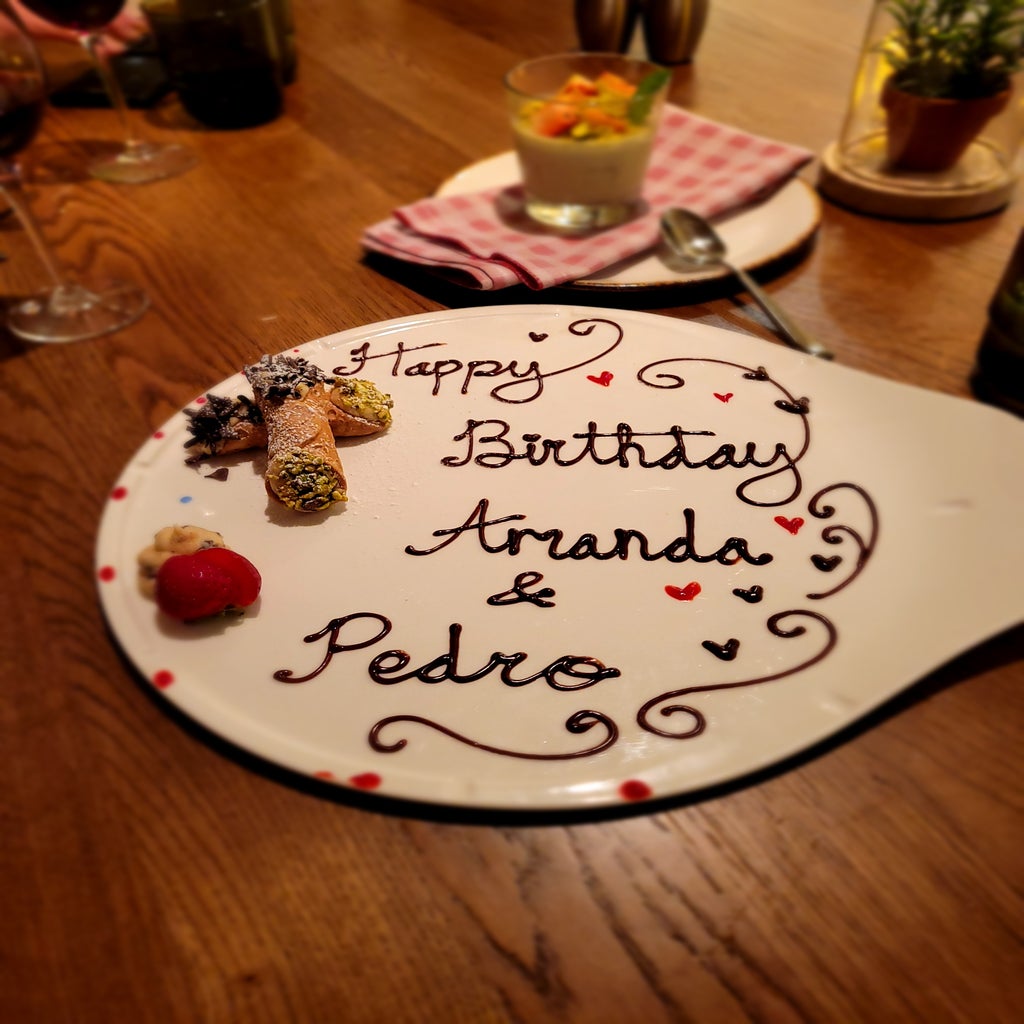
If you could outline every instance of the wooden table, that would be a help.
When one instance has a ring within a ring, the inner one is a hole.
[[[381,319],[488,301],[579,301],[574,293],[483,297],[363,261],[359,231],[471,162],[508,148],[499,92],[502,72],[521,58],[575,46],[570,3],[523,4],[460,0],[295,0],[301,65],[281,119],[237,134],[198,130],[173,101],[146,115],[153,135],[187,141],[202,163],[184,178],[124,189],[45,170],[47,159],[118,138],[110,111],[51,111],[34,151],[32,196],[48,237],[75,270],[134,276],[152,293],[153,309],[135,326],[104,339],[69,346],[30,346],[0,335],[0,405],[4,498],[2,941],[0,1019],[13,1022],[539,1022],[1006,1022],[1019,1019],[1022,981],[1019,726],[1024,705],[1024,634],[1019,627],[961,656],[834,741],[758,779],[620,815],[538,820],[389,806],[304,783],[209,739],[152,695],[104,631],[92,561],[97,524],[111,483],[147,433],[182,405],[259,355]],[[1000,214],[951,224],[884,222],[826,204],[814,249],[766,285],[846,365],[964,397],[986,306],[1022,224],[1022,199]],[[701,114],[821,151],[838,133],[870,4],[865,0],[715,0],[696,64],[677,71],[672,96]],[[766,322],[741,293],[684,305],[659,292],[656,312],[773,338]],[[42,282],[19,229],[0,225],[0,290],[12,296]]]

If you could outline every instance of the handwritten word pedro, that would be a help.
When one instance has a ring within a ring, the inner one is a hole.
[[[376,684],[391,685],[413,680],[434,685],[446,681],[460,684],[472,683],[496,671],[501,682],[508,687],[521,687],[540,680],[556,690],[567,691],[587,688],[606,679],[621,676],[620,671],[588,656],[564,655],[531,673],[517,676],[512,673],[530,656],[524,652],[506,653],[494,652],[482,666],[467,669],[460,664],[463,624],[453,622],[448,629],[448,646],[445,652],[411,668],[412,657],[404,650],[390,649],[377,654],[368,664],[367,673]],[[321,629],[304,637],[303,642],[310,644],[326,639],[326,648],[320,664],[306,675],[298,676],[290,669],[274,671],[273,678],[279,682],[296,684],[307,682],[321,674],[336,655],[368,648],[384,640],[392,632],[393,624],[386,616],[373,612],[357,612],[332,619]],[[362,622],[376,626],[376,632],[370,637],[360,636]]]

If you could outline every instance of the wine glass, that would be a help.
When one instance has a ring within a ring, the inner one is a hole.
[[[24,6],[48,21],[74,31],[95,67],[115,111],[120,119],[124,140],[123,148],[115,155],[102,158],[92,163],[88,169],[93,176],[103,180],[122,184],[145,183],[181,174],[195,165],[197,159],[190,149],[178,144],[158,144],[140,137],[136,119],[131,118],[122,87],[107,58],[100,47],[104,28],[120,13],[127,0],[21,0]]]
[[[94,290],[68,280],[62,273],[33,216],[22,188],[20,173],[13,159],[32,141],[40,125],[47,96],[45,76],[36,47],[6,0],[0,0],[0,200],[5,199],[19,218],[50,279],[50,288],[41,294],[12,303],[7,309],[7,321],[12,334],[34,342],[71,342],[104,335],[136,321],[150,304],[146,293],[136,286],[115,281]]]

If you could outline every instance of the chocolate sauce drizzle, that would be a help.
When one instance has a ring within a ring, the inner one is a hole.
[[[586,431],[555,439],[528,432],[510,440],[511,425],[502,419],[466,420],[466,430],[451,439],[465,442],[465,451],[441,459],[442,466],[500,468],[516,463],[569,467],[584,462],[621,467],[710,469],[752,467],[761,472],[738,483],[734,494],[744,504],[764,509],[787,505],[802,494],[803,484],[798,466],[810,446],[809,398],[794,395],[772,378],[763,366],[751,367],[721,359],[677,357],[649,362],[635,374],[642,386],[668,390],[686,387],[686,379],[672,368],[685,363],[716,364],[741,370],[743,380],[763,386],[779,415],[797,417],[788,433],[795,435],[795,452],[780,440],[760,455],[755,441],[723,444],[704,458],[690,435],[716,436],[712,430],[684,430],[677,424],[659,432],[641,432],[622,422],[609,434],[590,421]],[[434,545],[404,547],[408,555],[430,555],[463,538],[487,554],[519,555],[529,547],[556,561],[637,559],[652,561],[763,565],[773,560],[770,552],[751,553],[744,538],[732,537],[713,550],[696,544],[696,510],[681,507],[682,532],[659,546],[635,529],[613,528],[603,540],[591,532],[567,537],[561,529],[511,526],[528,518],[524,513],[490,516],[490,500],[482,497],[462,521],[433,531]],[[612,320],[597,317],[574,321],[565,328],[575,337],[603,337],[609,327],[614,337],[602,351],[566,366],[544,372],[537,360],[522,363],[495,360],[423,359],[418,350],[444,347],[442,342],[406,347],[400,339],[389,352],[374,352],[368,342],[350,352],[355,365],[335,367],[337,376],[359,375],[370,360],[391,359],[391,375],[426,378],[435,397],[448,381],[465,396],[476,381],[485,381],[491,399],[512,406],[538,400],[548,378],[574,372],[609,355],[623,342],[624,329]],[[368,679],[379,686],[471,684],[486,677],[512,688],[539,681],[557,692],[585,689],[622,673],[589,656],[564,655],[536,671],[521,667],[529,656],[525,652],[491,654],[488,660],[462,666],[462,623],[450,623],[446,650],[415,665],[409,652],[394,647],[375,654],[367,664]],[[764,624],[769,634],[783,640],[804,636],[813,622],[822,635],[816,650],[797,665],[753,678],[670,689],[644,702],[634,716],[641,730],[668,739],[689,739],[703,734],[708,723],[702,710],[679,699],[713,691],[758,686],[795,675],[823,660],[837,644],[838,630],[827,617],[804,608],[770,614]],[[380,718],[367,733],[370,748],[385,755],[407,748],[409,737],[384,740],[383,730],[401,724],[426,727],[470,748],[505,757],[539,761],[563,761],[596,755],[616,744],[621,733],[615,721],[601,711],[585,708],[565,720],[566,732],[580,737],[600,724],[605,734],[585,749],[557,753],[522,751],[485,743],[420,714],[398,714]],[[825,499],[839,492],[853,492],[867,508],[871,525],[865,536],[843,522],[824,526],[819,537],[830,546],[850,541],[856,548],[856,558],[812,554],[811,563],[825,574],[852,563],[853,569],[830,590],[805,595],[819,601],[846,587],[859,575],[873,553],[878,531],[877,509],[867,492],[853,483],[838,483],[820,489],[807,503],[810,516],[830,520],[838,513]],[[321,662],[304,676],[285,668],[273,673],[275,681],[288,684],[305,683],[321,675],[335,655],[371,647],[391,634],[392,622],[379,613],[359,612],[332,619],[324,628],[303,638],[306,644],[327,639]],[[539,571],[518,572],[510,589],[485,598],[491,607],[528,603],[540,608],[553,607],[555,593]],[[731,638],[722,643],[705,639],[703,648],[722,662],[742,661],[740,639]],[[275,365],[276,388],[291,389],[305,366]],[[762,601],[765,588],[757,585],[731,592],[751,605]],[[753,497],[753,489],[772,480],[776,492],[787,473],[782,497]],[[659,720],[688,715],[679,725],[683,731],[662,728]],[[530,331],[532,342],[543,341],[548,335]],[[256,371],[270,371],[264,359]]]
[[[487,598],[487,604],[494,606],[503,606],[518,603],[527,602],[543,608],[553,607],[555,602],[548,599],[555,596],[555,590],[547,586],[531,592],[528,588],[538,585],[543,579],[543,574],[535,571],[527,571],[516,574],[513,585],[509,590],[492,595]]]
[[[581,710],[573,714],[565,723],[566,730],[575,735],[586,733],[595,725],[599,724],[605,727],[607,733],[604,739],[595,745],[582,750],[563,753],[535,753],[510,750],[486,744],[472,739],[434,721],[415,715],[399,715],[389,716],[377,722],[372,728],[368,737],[369,744],[375,750],[382,753],[394,753],[406,748],[408,740],[404,737],[387,744],[380,739],[380,732],[388,725],[399,722],[415,723],[426,726],[469,746],[495,754],[522,759],[547,761],[568,760],[595,755],[615,744],[619,735],[618,727],[612,719],[603,713],[591,710]]]
[[[488,392],[493,399],[508,404],[523,404],[534,401],[543,393],[545,379],[577,370],[606,356],[618,347],[624,336],[623,328],[614,321],[603,318],[585,318],[569,323],[567,330],[578,337],[588,337],[600,324],[609,327],[615,332],[612,342],[599,352],[567,366],[545,372],[535,359],[524,366],[514,360],[508,363],[493,359],[463,360],[452,358],[408,364],[406,357],[416,351],[443,346],[442,342],[407,347],[400,339],[392,350],[385,352],[371,352],[369,341],[350,351],[354,365],[340,365],[331,371],[338,376],[361,375],[369,361],[377,359],[393,359],[390,371],[392,376],[424,377],[433,380],[431,395],[437,396],[446,377],[461,378],[460,394],[467,394],[474,380],[508,376],[513,378],[494,385]],[[516,398],[508,396],[511,389],[518,389],[520,393]],[[533,341],[544,340],[540,335],[530,334]]]
[[[806,633],[806,627],[800,624],[786,630],[781,624],[783,620],[794,616],[807,618],[818,622],[825,628],[827,635],[825,645],[816,654],[794,667],[753,679],[731,682],[687,687],[666,692],[644,703],[637,713],[637,722],[644,730],[666,738],[675,739],[689,739],[700,735],[706,729],[706,718],[700,710],[689,705],[673,704],[659,709],[658,714],[666,718],[680,712],[690,715],[693,720],[692,728],[684,732],[672,732],[659,728],[652,723],[649,716],[656,707],[666,701],[692,694],[759,685],[793,675],[817,663],[829,654],[836,644],[837,631],[831,621],[817,613],[806,610],[791,610],[774,614],[767,621],[766,626],[771,634],[784,639],[799,637]]]
[[[823,592],[807,594],[808,599],[821,600],[831,596],[843,589],[857,578],[872,555],[877,539],[879,524],[877,509],[869,494],[860,486],[850,483],[838,483],[819,490],[811,499],[808,505],[808,512],[817,519],[829,519],[837,513],[833,505],[820,503],[825,496],[841,490],[851,491],[863,501],[868,511],[870,520],[870,531],[866,540],[852,527],[842,524],[831,524],[821,531],[823,542],[834,545],[843,543],[848,537],[858,548],[853,572],[831,589]],[[819,571],[832,572],[842,560],[840,556],[828,558],[818,555],[811,560]]]
[[[735,491],[738,498],[745,503],[761,507],[777,507],[793,501],[800,495],[802,488],[801,476],[796,467],[806,453],[810,443],[810,432],[807,419],[809,412],[809,400],[805,398],[796,398],[780,384],[771,378],[764,367],[753,368],[725,360],[696,357],[673,357],[646,364],[637,371],[637,379],[644,385],[659,389],[674,389],[686,387],[686,379],[677,373],[654,371],[661,367],[677,363],[717,364],[732,367],[744,371],[742,379],[769,384],[782,394],[782,398],[774,403],[781,411],[799,416],[802,429],[802,441],[796,454],[789,453],[785,445],[777,442],[775,449],[777,457],[784,457],[783,465],[762,474],[746,479],[738,485]],[[781,498],[769,501],[758,501],[748,495],[749,488],[786,472],[793,472],[793,489]]]

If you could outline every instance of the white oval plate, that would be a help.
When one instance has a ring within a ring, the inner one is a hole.
[[[749,271],[767,265],[805,244],[817,230],[821,217],[820,199],[812,187],[795,177],[760,204],[748,206],[713,221],[727,247],[732,263]],[[644,289],[699,284],[728,276],[730,271],[720,268],[692,271],[681,267],[666,250],[660,248],[617,263],[597,273],[563,286],[584,289]],[[520,174],[515,152],[508,151],[475,163],[443,182],[436,192],[439,196],[464,194],[519,183]]]
[[[763,768],[839,730],[948,659],[1022,618],[1024,423],[998,410],[868,376],[741,334],[643,313],[543,305],[439,312],[350,330],[295,349],[326,370],[374,379],[395,397],[395,423],[381,437],[338,442],[352,493],[346,507],[315,516],[290,513],[266,498],[261,453],[244,453],[191,468],[183,462],[187,419],[179,412],[147,441],[124,469],[105,507],[97,543],[98,588],[111,630],[142,675],[183,711],[227,740],[295,772],[390,797],[500,809],[586,808],[687,793]],[[168,621],[135,589],[136,556],[161,526],[190,522],[219,531],[263,572],[263,596],[243,618],[188,626]],[[215,386],[218,394],[249,393],[241,374]],[[285,669],[305,683],[274,678]]]

